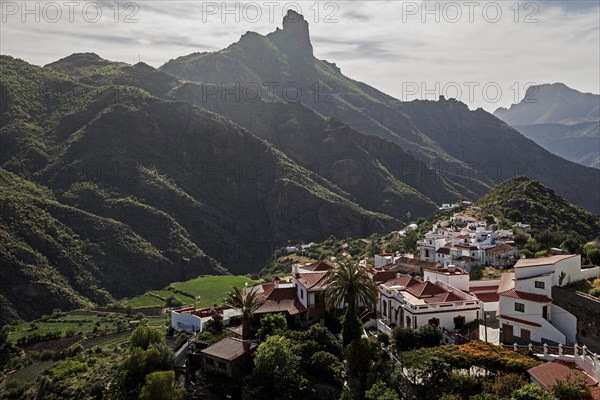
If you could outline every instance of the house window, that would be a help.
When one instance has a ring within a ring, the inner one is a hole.
[[[428,324],[435,326],[439,326],[439,319],[437,318],[433,318],[428,321]]]
[[[464,325],[465,321],[465,317],[460,315],[456,317],[455,316],[454,321],[455,329],[459,329]]]
[[[383,316],[387,316],[387,301],[384,300],[383,303]]]
[[[301,289],[300,291],[301,299],[304,299],[304,290]]]
[[[545,283],[541,281],[535,281],[535,288],[537,288],[544,289],[545,287]]]
[[[425,257],[429,257],[430,255],[429,256],[429,251],[427,248],[425,251]]]
[[[522,312],[526,311],[525,310],[524,308],[525,308],[523,303],[515,303],[515,311]]]
[[[226,369],[226,365],[225,362],[219,361],[218,366],[221,369]]]

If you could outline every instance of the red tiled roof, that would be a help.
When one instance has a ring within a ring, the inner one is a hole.
[[[432,297],[425,300],[424,299],[425,303],[439,303],[448,302],[462,301],[466,300],[459,297],[459,296],[454,293],[450,292],[446,292]]]
[[[233,338],[226,338],[201,351],[201,353],[219,358],[228,361],[232,361],[254,349],[258,344]]]
[[[380,283],[388,281],[395,278],[396,277],[396,273],[395,271],[391,271],[387,270],[389,271],[376,271],[373,275],[372,280],[377,283]]]
[[[419,284],[422,282],[414,278],[409,275],[403,275],[401,276],[390,280],[384,283],[383,285],[387,287],[400,286],[407,287]]]
[[[289,288],[277,288],[272,290],[264,302],[254,313],[259,314],[269,313],[286,312],[293,316],[307,310],[297,299],[296,288],[291,287]]]
[[[463,262],[468,263],[476,261],[480,261],[476,259],[469,256],[459,256],[461,257],[457,257],[455,260]]]
[[[471,286],[469,287],[469,291],[473,293],[477,293],[490,292],[497,293],[499,286],[497,285],[491,285],[487,286]]]
[[[406,288],[406,291],[411,294],[418,298],[428,297],[432,297],[446,292],[445,290],[429,281],[426,281]]]
[[[566,380],[568,375],[577,376],[582,377],[591,388],[594,395],[598,395],[598,383],[578,367],[575,363],[571,363],[558,361],[552,361],[539,365],[528,370],[531,377],[541,384],[545,389],[550,390],[555,385],[558,380]],[[593,397],[594,399],[598,399],[600,397]]]
[[[489,253],[495,255],[506,253],[514,249],[513,248],[513,247],[506,244],[501,244],[486,250]]]
[[[541,327],[541,324],[517,318],[507,316],[499,314],[498,316],[497,314],[497,318],[500,318],[512,321],[519,323],[537,327]]]
[[[297,274],[296,278],[307,290],[314,289],[318,289],[322,288],[324,282],[327,274],[327,272],[316,272],[312,273]]]
[[[497,293],[486,293],[477,292],[473,293],[479,300],[486,303],[491,302],[498,302],[499,300],[499,294]]]
[[[524,292],[518,291],[514,289],[511,289],[500,293],[498,293],[502,296],[518,299],[526,300],[536,302],[545,303],[553,301],[548,296]]]
[[[319,261],[314,263],[302,266],[299,267],[303,269],[310,271],[326,271],[337,268],[335,266],[323,261]]]
[[[248,293],[252,292],[256,293],[256,297],[260,299],[264,299],[267,298],[270,293],[275,287],[275,286],[274,282],[270,282],[266,283],[250,286],[246,288],[245,287],[245,292]],[[258,292],[261,290],[262,288],[262,292]]]

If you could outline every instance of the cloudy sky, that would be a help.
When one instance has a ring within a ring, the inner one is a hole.
[[[266,1],[227,3],[190,0],[113,2],[109,1],[88,2],[71,0],[43,1],[1,1],[0,52],[41,66],[76,52],[94,52],[107,59],[132,63],[140,60],[156,67],[173,58],[195,52],[219,50],[238,40],[243,33],[251,31],[267,34],[279,26],[286,9],[291,8],[301,11],[309,23],[315,56],[336,63],[346,75],[369,84],[400,99],[435,98],[440,94],[458,98],[473,108],[482,107],[489,111],[521,100],[527,85],[561,81],[583,92],[600,93],[600,1],[431,1],[310,1],[290,2]]]

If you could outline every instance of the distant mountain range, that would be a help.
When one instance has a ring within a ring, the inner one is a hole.
[[[499,107],[493,114],[501,119],[549,151],[566,159],[589,167],[600,168],[600,95],[585,93],[572,89],[561,83],[556,83],[529,87],[524,98],[520,103],[514,104],[508,109]]]
[[[315,58],[304,18],[291,10],[284,19],[283,28],[265,36],[250,32],[222,52],[194,54],[170,61],[158,70],[142,63],[132,65],[107,61],[92,53],[75,54],[41,68],[8,56],[0,56],[0,323],[13,318],[32,318],[53,310],[107,302],[201,274],[256,272],[279,246],[289,241],[319,241],[329,237],[363,237],[403,227],[411,219],[434,214],[438,204],[463,198],[475,199],[512,175],[528,175],[545,183],[567,199],[596,213],[600,211],[600,184],[597,171],[556,157],[482,109],[472,111],[456,100],[401,102],[367,85],[347,78],[335,64]]]

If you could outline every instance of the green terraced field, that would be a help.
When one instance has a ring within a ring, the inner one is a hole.
[[[186,295],[181,293],[177,293],[167,289],[150,291],[142,295],[125,300],[126,304],[134,308],[143,307],[164,306],[164,301],[150,295],[153,294],[163,298],[173,295],[185,304],[193,304],[197,307],[208,307],[222,304],[223,299],[234,286],[242,287],[246,284],[251,285],[258,282],[244,276],[233,276],[223,275],[221,276],[203,276],[188,281],[171,283],[170,287],[196,297],[197,301]]]

